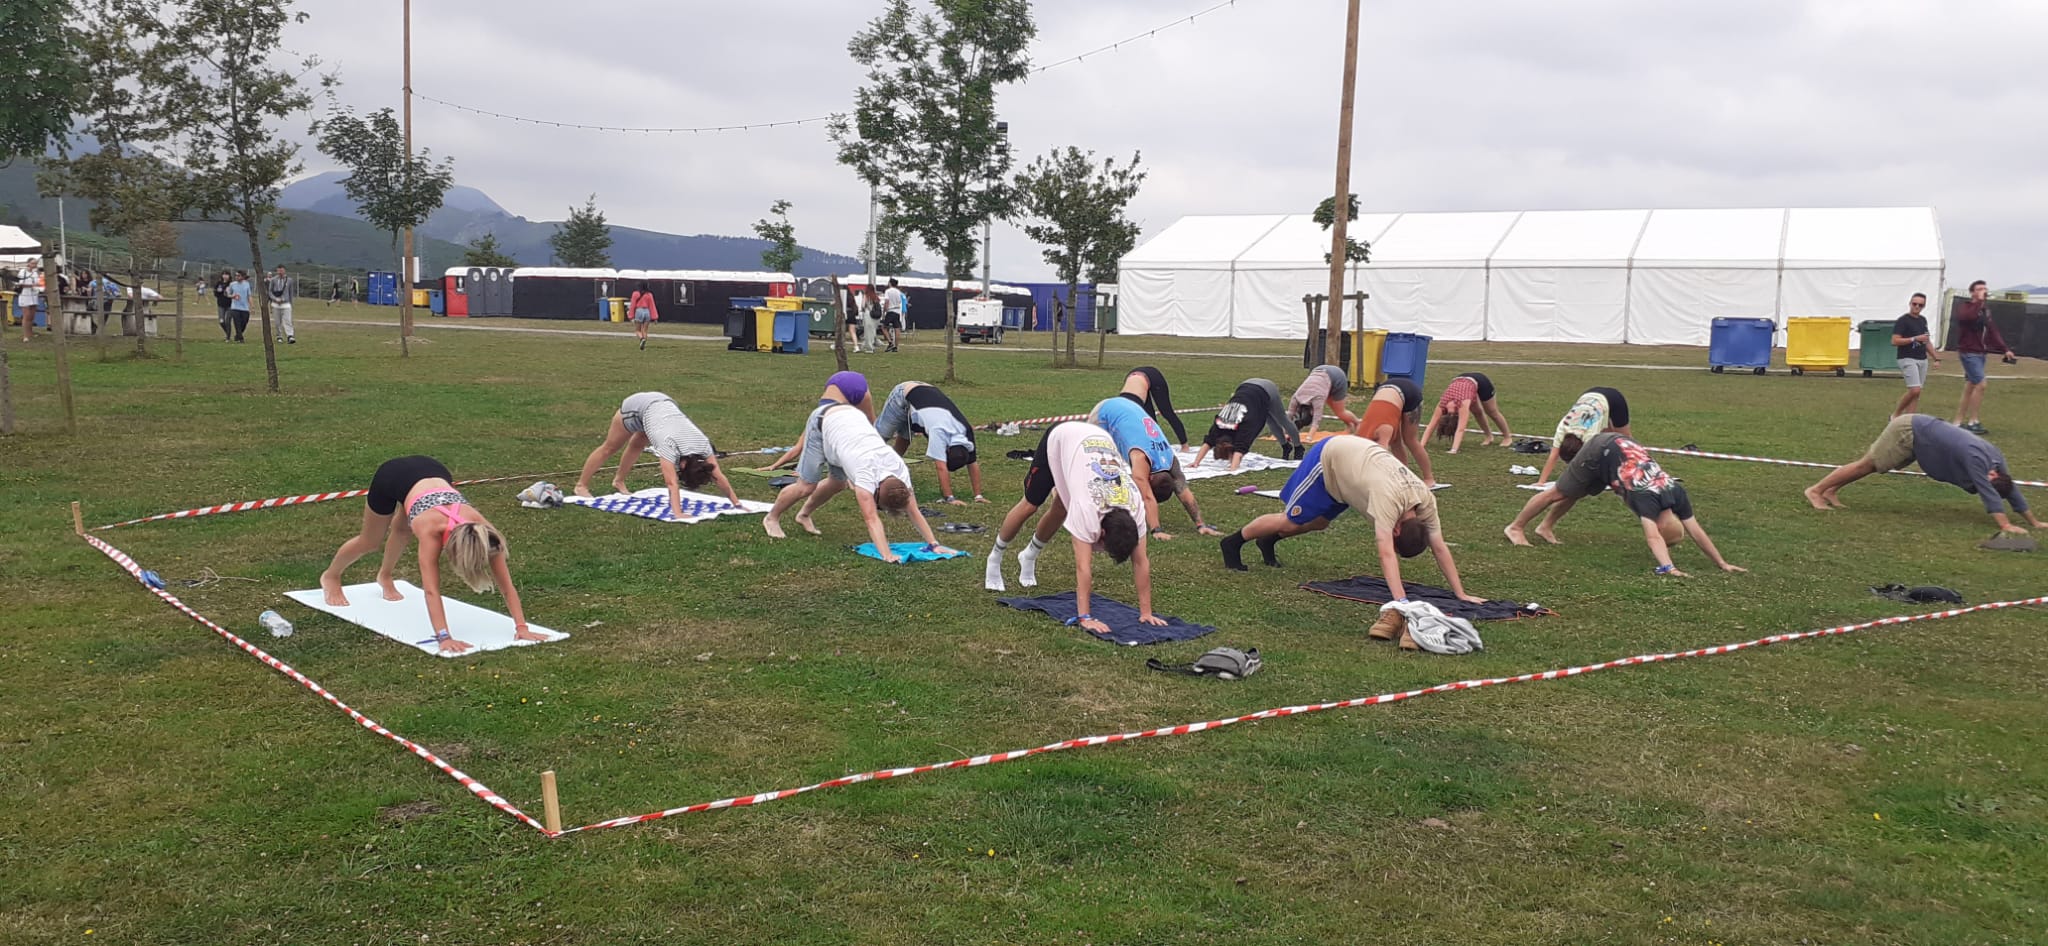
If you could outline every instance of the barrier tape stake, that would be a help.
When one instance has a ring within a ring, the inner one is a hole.
[[[561,809],[558,796],[556,774],[552,769],[541,772],[541,780],[544,814],[544,824],[547,832],[551,835],[559,834],[562,829]]]
[[[71,513],[75,534],[82,536],[86,533],[83,525],[81,505],[80,501],[73,501],[70,505]]]

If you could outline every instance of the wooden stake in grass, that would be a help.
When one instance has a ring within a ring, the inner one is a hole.
[[[83,536],[85,532],[82,522],[82,515],[81,504],[77,501],[73,501],[70,505],[75,534]]]
[[[560,805],[557,792],[556,774],[552,769],[541,773],[544,815],[544,825],[549,833],[560,833],[562,826]]]

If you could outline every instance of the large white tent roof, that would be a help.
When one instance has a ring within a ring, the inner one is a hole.
[[[1914,268],[1941,267],[1944,256],[1937,219],[1931,208],[1838,208],[1834,209],[1796,209],[1789,212],[1782,259],[1786,268],[1813,268],[1851,266],[1862,268]]]
[[[42,243],[18,227],[4,225],[0,225],[0,255],[16,256],[37,253],[42,249]]]
[[[1179,268],[1205,268],[1228,269],[1234,261],[1286,219],[1284,215],[1186,216],[1126,255],[1122,262],[1123,267],[1172,266]],[[1321,259],[1320,252],[1311,258]]]
[[[1545,211],[1524,213],[1491,256],[1492,265],[1522,267],[1583,267],[1625,265],[1632,257],[1638,240],[1642,237],[1650,212],[1645,210],[1617,210],[1613,211]]]
[[[1395,266],[1428,265],[1462,266],[1483,263],[1489,259],[1520,215],[1512,212],[1481,212],[1477,213],[1413,213],[1399,215],[1372,248],[1370,265]]]

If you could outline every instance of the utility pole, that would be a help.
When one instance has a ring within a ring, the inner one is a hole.
[[[1338,355],[1335,350],[1341,345],[1342,301],[1345,293],[1344,272],[1349,263],[1347,258],[1350,180],[1360,7],[1360,0],[1349,0],[1338,140],[1329,283],[1326,342],[1315,347],[1324,364],[1336,364]]]
[[[411,33],[411,16],[412,0],[403,0],[403,123],[405,156],[404,185],[410,193],[413,152],[412,140]],[[409,338],[413,331],[412,290],[417,274],[414,270],[414,232],[409,226],[403,232],[403,256],[401,262],[401,284],[399,294],[402,357],[409,357]]]
[[[984,220],[983,272],[981,283],[981,298],[985,300],[993,298],[991,287],[992,261],[990,251],[992,240],[992,217]],[[998,122],[995,126],[1000,148],[1006,151],[1008,146],[1008,122]]]

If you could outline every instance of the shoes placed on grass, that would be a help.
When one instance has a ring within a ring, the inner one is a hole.
[[[1378,619],[1369,629],[1368,636],[1373,640],[1391,641],[1400,638],[1407,638],[1405,616],[1398,610],[1387,608],[1382,610]]]

